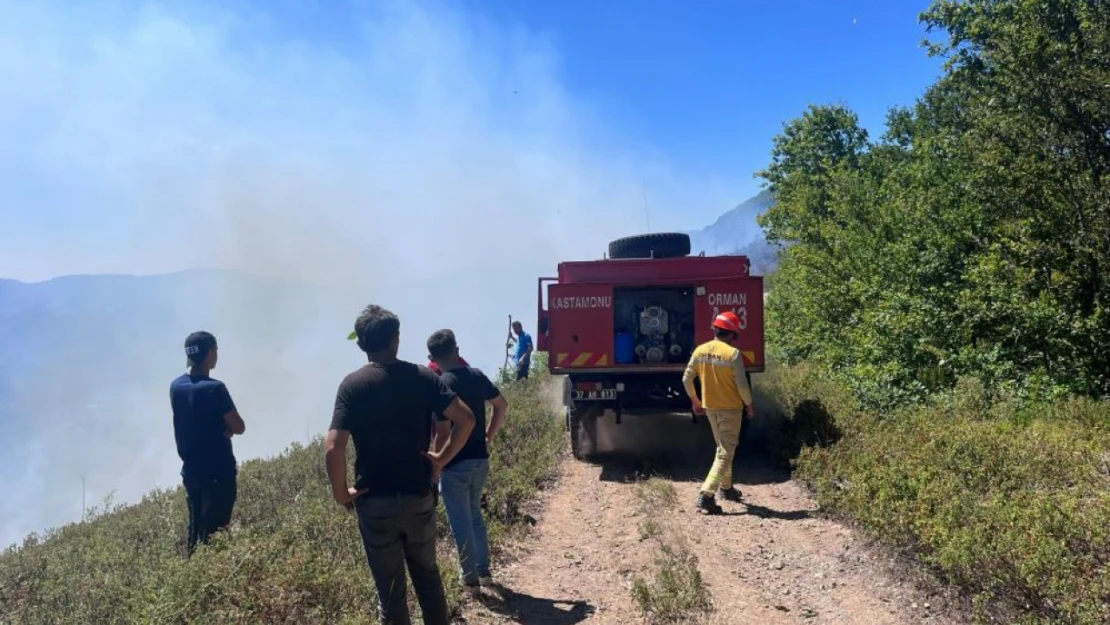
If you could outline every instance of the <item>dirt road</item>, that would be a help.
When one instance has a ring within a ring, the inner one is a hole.
[[[850,529],[817,516],[815,503],[805,489],[751,453],[737,460],[736,471],[745,503],[722,502],[726,515],[708,517],[694,512],[693,502],[712,457],[713,442],[707,426],[690,424],[689,419],[673,418],[664,423],[627,420],[620,427],[620,448],[612,444],[615,425],[603,426],[599,436],[604,454],[589,464],[566,458],[557,485],[538,506],[536,530],[514,558],[495,573],[502,588],[486,590],[481,599],[467,602],[461,622],[566,625],[582,622],[619,624],[662,622],[667,609],[700,604],[698,597],[706,597],[711,608],[678,613],[679,623],[857,623],[861,624],[958,623],[940,597],[927,595],[905,579],[899,568],[862,543]],[[646,617],[633,590],[637,578],[641,579],[640,598],[651,597],[663,611]],[[697,556],[684,574],[681,554]],[[668,548],[673,556],[659,560]]]

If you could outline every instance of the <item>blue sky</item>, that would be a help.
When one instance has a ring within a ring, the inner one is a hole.
[[[666,1],[391,0],[352,2],[80,2],[0,0],[0,78],[0,257],[0,275],[36,280],[64,273],[152,273],[197,266],[318,273],[324,261],[308,268],[288,250],[323,249],[329,267],[397,259],[422,278],[437,275],[427,255],[466,257],[466,267],[490,267],[506,260],[550,264],[561,258],[597,255],[606,240],[646,228],[641,185],[646,185],[652,230],[700,227],[758,190],[752,173],[766,163],[772,136],[809,103],[841,102],[858,111],[865,124],[877,130],[889,105],[910,103],[937,74],[938,64],[918,46],[925,33],[916,18],[926,3],[901,1]],[[413,215],[439,223],[437,228],[412,228]],[[523,235],[533,242],[512,251],[504,242]]]
[[[784,122],[812,103],[842,103],[854,109],[870,129],[881,130],[888,106],[911,103],[937,75],[940,63],[927,57],[919,45],[926,33],[916,19],[928,2],[900,0],[845,0],[829,1],[775,0],[747,1],[727,0],[614,2],[499,0],[467,0],[466,6],[543,33],[562,56],[566,88],[600,106],[625,135],[660,149],[685,166],[739,178],[747,193],[753,194],[759,181],[748,181],[749,174],[765,166],[772,138]]]

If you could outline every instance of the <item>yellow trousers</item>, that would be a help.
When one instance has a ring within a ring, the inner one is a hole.
[[[742,410],[707,410],[706,415],[711,427],[717,446],[715,460],[701,488],[702,493],[715,494],[718,488],[727,490],[733,486],[732,472],[732,466],[736,448],[738,444],[742,423]]]

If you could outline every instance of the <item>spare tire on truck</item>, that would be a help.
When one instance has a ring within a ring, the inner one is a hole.
[[[609,259],[662,258],[687,257],[692,249],[689,235],[682,233],[653,233],[626,237],[612,241],[609,245]]]

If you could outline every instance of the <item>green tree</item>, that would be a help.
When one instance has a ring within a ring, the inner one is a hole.
[[[1110,393],[1110,355],[1104,347],[1110,337],[1109,294],[1106,271],[1110,264],[1110,108],[1110,4],[1097,0],[976,2],[936,2],[923,17],[931,29],[947,32],[948,40],[932,47],[932,53],[946,57],[949,76],[965,85],[965,107],[973,121],[969,134],[976,145],[974,167],[985,174],[971,192],[993,226],[990,246],[975,259],[965,309],[976,318],[976,334],[988,339],[1017,373],[1037,382],[1087,394]]]
[[[974,0],[936,2],[921,18],[931,30],[947,33],[948,40],[930,45],[930,53],[946,57],[945,73],[911,108],[891,110],[883,137],[871,142],[852,112],[840,106],[814,106],[789,123],[774,143],[771,164],[761,173],[777,202],[760,220],[771,240],[792,243],[783,253],[774,298],[769,299],[767,330],[778,357],[788,360],[817,359],[843,375],[868,403],[898,404],[951,385],[960,375],[975,374],[994,388],[1010,386],[1030,396],[1051,396],[1069,391],[1093,395],[1110,393],[1110,325],[1106,271],[1110,257],[1110,197],[1105,180],[1110,168],[1110,3],[1087,0]]]

